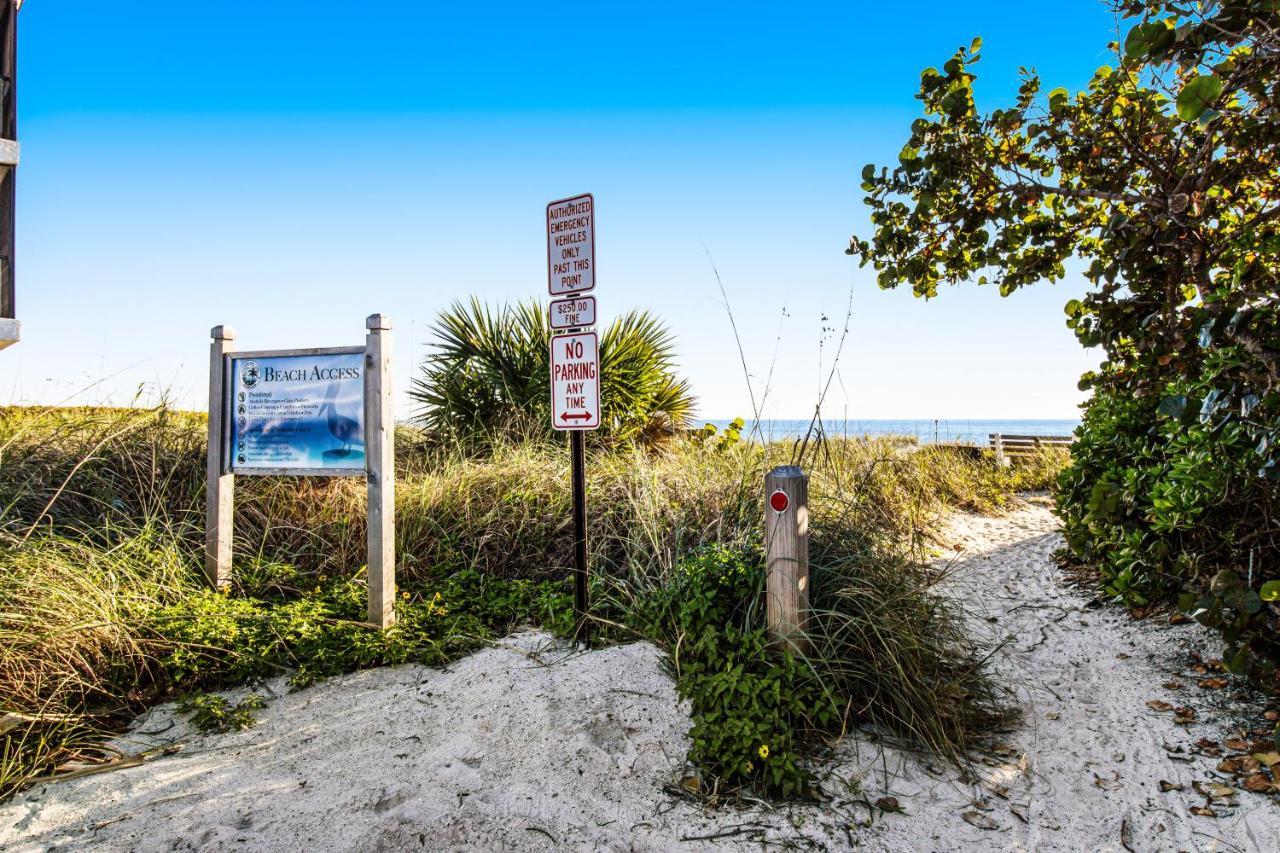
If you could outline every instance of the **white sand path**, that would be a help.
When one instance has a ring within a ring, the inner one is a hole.
[[[895,750],[851,742],[828,768],[829,804],[708,811],[664,792],[683,768],[688,720],[657,650],[643,643],[573,654],[539,633],[520,634],[441,670],[408,665],[360,672],[292,693],[279,681],[266,685],[270,700],[253,729],[227,735],[199,735],[167,705],[146,714],[118,745],[133,752],[164,743],[182,743],[178,752],[137,767],[33,788],[0,807],[0,848],[7,850],[557,850],[759,849],[761,841],[830,849],[916,850],[1280,850],[1280,810],[1273,800],[1242,793],[1236,805],[1214,805],[1218,818],[1191,816],[1187,808],[1203,803],[1190,784],[1212,778],[1216,759],[1172,757],[1167,749],[1206,735],[1218,739],[1225,720],[1194,687],[1176,696],[1160,686],[1183,666],[1188,647],[1211,653],[1217,646],[1201,627],[1135,623],[1120,611],[1088,607],[1088,596],[1064,586],[1049,556],[1060,543],[1053,518],[1044,506],[1031,506],[1001,518],[955,517],[947,537],[964,548],[947,589],[981,611],[975,627],[1007,642],[993,657],[995,675],[1024,713],[997,756],[976,764],[977,782]],[[1188,728],[1145,707],[1151,697],[1198,708],[1200,718]],[[876,816],[869,828],[866,802],[895,795],[906,812]],[[1158,780],[1184,784],[1186,791],[1161,793]]]

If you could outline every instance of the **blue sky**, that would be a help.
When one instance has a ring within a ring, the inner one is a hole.
[[[1080,397],[1074,382],[1098,357],[1080,349],[1063,323],[1062,305],[1084,287],[1078,279],[1027,289],[1007,299],[977,285],[951,289],[929,303],[875,287],[872,274],[842,254],[851,232],[868,230],[858,182],[862,164],[892,162],[918,110],[914,96],[921,68],[940,64],[976,34],[985,38],[978,99],[993,107],[1012,97],[1019,65],[1037,66],[1049,87],[1085,85],[1117,26],[1103,3],[925,2],[910,4],[439,4],[401,0],[288,0],[238,5],[150,0],[28,0],[21,14],[18,310],[24,341],[0,354],[0,402],[63,402],[120,402],[165,391],[181,406],[204,407],[209,327],[232,324],[246,349],[361,343],[365,315],[380,310],[395,319],[400,392],[426,349],[432,316],[453,299],[475,294],[494,302],[546,295],[543,207],[551,199],[592,191],[597,199],[598,299],[604,321],[627,308],[647,308],[666,318],[678,337],[681,363],[708,418],[750,414],[745,382],[710,260],[723,278],[753,372],[762,379],[778,351],[767,416],[807,416],[836,340],[821,328],[840,325],[852,286],[854,315],[828,412],[851,417],[1073,417]]]

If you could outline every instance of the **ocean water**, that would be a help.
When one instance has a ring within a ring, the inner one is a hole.
[[[966,442],[987,445],[989,434],[1069,436],[1080,423],[1078,419],[870,419],[824,420],[822,426],[827,437],[851,437],[897,435],[914,437],[922,443],[945,442]],[[766,419],[760,422],[760,432],[766,440],[785,440],[802,437],[810,426],[810,420]],[[749,419],[743,429],[743,437],[755,438],[754,422]],[[695,424],[710,423],[721,429],[728,427],[730,420],[713,420],[695,422]]]

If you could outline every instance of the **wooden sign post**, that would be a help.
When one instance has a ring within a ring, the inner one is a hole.
[[[767,473],[765,479],[765,525],[767,569],[766,618],[770,632],[775,641],[801,653],[807,653],[810,647],[807,634],[809,602],[808,541],[808,477],[797,466],[780,466]]]
[[[368,622],[381,627],[389,627],[394,621],[395,579],[395,519],[394,418],[391,379],[391,321],[385,315],[375,314],[367,318],[364,385],[368,457],[367,478],[367,506]]]
[[[364,476],[368,487],[368,545],[367,586],[369,623],[384,629],[394,623],[394,421],[391,380],[391,322],[384,314],[367,317],[365,346],[351,347],[254,351],[235,350],[235,332],[226,326],[213,327],[210,364],[205,560],[207,582],[218,589],[229,585],[232,575],[233,508],[235,476]]]
[[[205,558],[206,581],[215,588],[223,588],[229,585],[231,576],[234,485],[234,476],[224,463],[223,452],[225,428],[226,362],[228,354],[234,349],[235,333],[230,326],[216,326],[211,331],[208,431]]]

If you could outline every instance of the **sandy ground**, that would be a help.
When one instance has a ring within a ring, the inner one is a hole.
[[[560,647],[543,634],[523,633],[441,670],[408,666],[359,672],[295,693],[276,681],[259,690],[271,698],[254,729],[228,735],[199,735],[167,705],[148,713],[118,745],[130,751],[181,743],[177,752],[139,767],[35,787],[0,807],[0,848],[7,850],[88,849],[99,850],[562,849],[624,850],[731,849],[774,846],[886,850],[1280,850],[1280,806],[1249,793],[1214,805],[1217,818],[1192,816],[1187,809],[1206,802],[1191,786],[1214,778],[1216,759],[1190,755],[1185,748],[1199,736],[1219,738],[1229,721],[1206,691],[1161,687],[1183,671],[1189,649],[1211,656],[1218,648],[1200,627],[1137,623],[1065,586],[1049,556],[1060,542],[1046,507],[1036,504],[999,519],[957,516],[946,543],[960,548],[948,590],[976,609],[975,627],[1001,646],[993,658],[995,673],[1023,717],[976,765],[973,779],[863,738],[848,744],[825,769],[830,802],[821,805],[706,811],[664,790],[682,775],[688,719],[656,649],[643,643],[580,654]],[[1145,706],[1153,698],[1197,708],[1198,720],[1186,726]],[[904,813],[881,814],[868,806],[884,795],[898,798]],[[1186,786],[1184,791],[1161,792],[1160,780]]]

